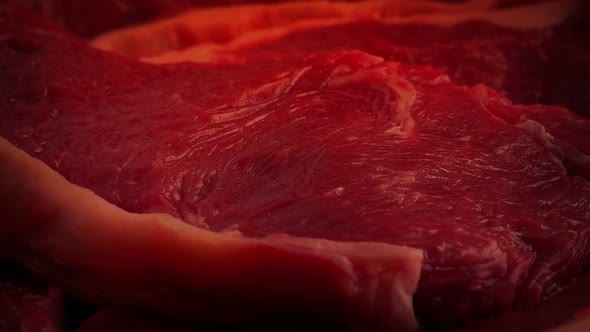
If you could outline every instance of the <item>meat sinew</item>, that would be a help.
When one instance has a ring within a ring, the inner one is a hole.
[[[445,73],[430,67],[394,62],[360,51],[328,51],[264,63],[226,64],[148,64],[95,50],[46,21],[2,3],[0,13],[0,95],[0,174],[5,178],[0,189],[0,254],[63,286],[67,291],[89,302],[147,310],[187,323],[228,325],[247,329],[308,327],[356,330],[411,330],[417,327],[412,300],[421,323],[438,328],[541,302],[580,275],[590,255],[590,192],[587,136],[589,121],[554,106],[515,106],[486,86],[465,87],[454,84]]]

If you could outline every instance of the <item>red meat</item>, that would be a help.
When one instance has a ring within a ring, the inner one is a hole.
[[[231,313],[297,312],[338,326],[410,329],[414,322],[408,303],[422,251],[424,259],[416,300],[417,313],[424,323],[436,326],[465,321],[541,301],[580,274],[590,254],[590,184],[584,178],[568,174],[564,161],[538,135],[501,114],[555,114],[555,108],[514,106],[491,93],[454,85],[442,72],[426,67],[395,63],[361,52],[328,52],[303,59],[242,66],[185,64],[149,65],[91,49],[79,41],[23,13],[0,6],[0,64],[0,134],[17,147],[52,168],[72,183],[90,190],[120,208],[137,214],[131,215],[74,186],[3,141],[0,173],[12,179],[0,188],[4,253],[31,269],[63,283],[71,291],[91,301],[139,307],[186,320],[204,320],[221,308]],[[231,263],[216,275],[173,254],[180,252],[201,263],[203,254],[181,246],[203,238],[212,238],[204,248],[234,246]],[[559,134],[560,122],[548,132],[574,148],[573,136]],[[218,316],[212,321],[240,325],[244,316]],[[207,302],[186,306],[184,288],[198,287],[187,297]],[[195,227],[179,224],[175,218],[147,214],[155,212],[174,216]],[[227,231],[239,231],[244,237],[230,237]],[[194,285],[213,283],[213,291]],[[580,123],[588,121],[558,110]],[[281,232],[292,237],[264,237]]]

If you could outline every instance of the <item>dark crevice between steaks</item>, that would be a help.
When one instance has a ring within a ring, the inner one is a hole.
[[[512,331],[540,331],[559,326],[569,321],[581,318],[582,314],[590,307],[590,272],[586,268],[586,272],[562,288],[560,293],[549,298],[539,305],[520,308],[508,313],[498,316],[485,318],[451,329],[455,332],[493,332],[506,330],[506,326],[510,326]]]
[[[98,307],[78,300],[66,293],[64,297],[64,332],[72,331],[76,331],[81,326],[83,322],[90,318],[95,313],[98,311]]]
[[[60,289],[50,284],[45,280],[37,277],[11,261],[0,261],[0,331],[5,332],[39,331],[54,332],[61,332],[63,328],[64,318],[63,296]]]
[[[556,143],[560,146],[566,147],[566,150],[564,153],[564,157],[563,162],[569,176],[578,176],[590,181],[590,156],[584,154],[562,141],[555,139]]]
[[[288,0],[225,0],[221,1],[213,0],[114,0],[89,1],[68,0],[20,0],[32,9],[55,20],[80,37],[89,38],[106,31],[152,20],[172,16],[192,7],[225,6],[248,3],[270,3],[283,2]]]

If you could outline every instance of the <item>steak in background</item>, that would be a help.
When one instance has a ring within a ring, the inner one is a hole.
[[[248,4],[274,4],[284,2],[296,2],[285,0],[224,0],[220,1],[208,0],[104,0],[100,1],[84,0],[12,0],[24,4],[44,15],[60,23],[68,30],[82,38],[90,38],[107,31],[132,25],[172,16],[191,8],[200,7],[226,6]],[[476,0],[471,2],[489,3],[499,7],[528,3],[543,2],[538,0]],[[455,1],[433,1],[443,3],[463,3],[471,1]],[[320,2],[316,0],[307,0],[307,2],[313,1]],[[342,2],[356,2],[354,1],[338,1]]]
[[[457,84],[471,86],[482,83],[496,90],[517,104],[533,104],[538,103],[565,107],[584,117],[590,117],[590,43],[581,25],[579,16],[570,15],[570,19],[559,25],[542,28],[527,29],[503,27],[484,21],[468,21],[450,25],[429,24],[427,19],[420,23],[397,23],[391,24],[370,20],[327,24],[320,22],[298,26],[254,31],[227,43],[203,43],[184,50],[174,50],[155,56],[147,56],[144,60],[156,63],[191,61],[207,63],[247,63],[252,65],[269,61],[290,61],[314,54],[348,50],[359,50],[383,57],[388,60],[410,64],[427,65],[442,70]],[[124,42],[134,40],[133,31],[120,31],[96,40],[93,44],[100,48],[113,49],[114,42],[123,44],[114,50],[125,54]],[[150,44],[150,31],[159,23],[154,23],[154,27],[144,27],[136,36],[135,44]]]
[[[281,0],[225,0],[221,1],[211,0],[103,0],[99,1],[85,0],[15,0],[25,4],[60,23],[68,30],[80,37],[85,38],[92,37],[106,31],[173,15],[195,6],[208,7],[206,6],[232,5],[248,3],[272,3],[281,2]]]
[[[92,44],[104,50],[113,50],[134,58],[150,56],[173,50],[181,50],[198,44],[221,43],[269,28],[284,28],[289,29],[300,24],[308,24],[314,22],[321,25],[337,22],[348,22],[371,18],[398,18],[413,15],[458,13],[475,11],[480,12],[489,6],[490,0],[474,1],[463,4],[448,4],[432,1],[417,1],[410,0],[398,1],[367,0],[356,2],[305,1],[280,3],[271,5],[252,5],[225,7],[201,8],[186,11],[176,16],[141,25],[134,26],[102,34],[93,40]],[[232,21],[226,18],[233,17]]]

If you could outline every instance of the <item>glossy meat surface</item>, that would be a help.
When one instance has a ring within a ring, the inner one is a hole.
[[[361,52],[332,53],[299,61],[279,62],[254,68],[186,64],[163,66],[147,65],[95,51],[50,28],[12,30],[5,19],[4,25],[11,37],[2,42],[3,80],[0,133],[14,144],[49,165],[72,182],[95,191],[100,196],[132,213],[165,212],[196,226],[217,231],[232,229],[254,237],[277,233],[344,241],[373,241],[405,245],[425,250],[425,259],[417,301],[418,314],[427,322],[444,324],[509,310],[519,304],[536,303],[578,274],[588,256],[590,186],[584,178],[569,176],[563,165],[528,132],[492,114],[485,103],[494,104],[476,91],[453,85],[441,72],[423,67],[396,64]]]

